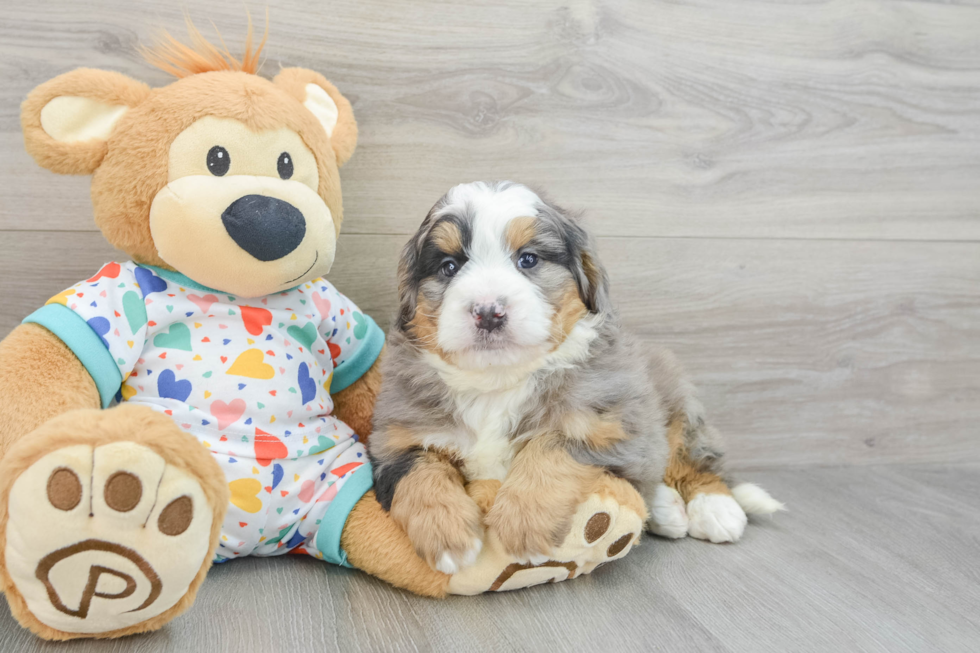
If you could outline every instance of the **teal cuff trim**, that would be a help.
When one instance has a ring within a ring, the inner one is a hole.
[[[99,336],[82,317],[62,304],[53,303],[45,305],[24,319],[22,323],[35,323],[47,329],[63,341],[80,360],[95,382],[102,401],[103,408],[107,407],[120,388],[122,381],[120,370]]]
[[[367,321],[368,327],[368,333],[358,349],[345,362],[334,369],[329,393],[334,394],[350,386],[368,371],[380,355],[385,343],[385,334],[369,315],[362,314]]]
[[[316,547],[326,561],[349,568],[354,568],[347,561],[347,553],[342,550],[340,545],[342,532],[348,516],[353,508],[363,495],[373,487],[373,473],[370,461],[366,461],[363,465],[355,470],[352,475],[345,483],[329,506],[319,526],[316,538]]]

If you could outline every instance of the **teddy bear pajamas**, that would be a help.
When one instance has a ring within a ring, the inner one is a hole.
[[[383,347],[384,335],[374,321],[325,280],[317,279],[280,293],[256,299],[241,298],[201,286],[179,273],[129,262],[106,264],[95,276],[60,293],[24,321],[41,324],[61,339],[77,356],[95,380],[105,408],[116,400],[140,404],[169,415],[180,428],[196,437],[211,452],[226,474],[231,500],[215,556],[217,562],[247,555],[271,556],[290,552],[306,553],[339,564],[347,564],[339,537],[349,512],[372,484],[370,462],[356,433],[332,415],[331,394],[351,385],[371,367]]]

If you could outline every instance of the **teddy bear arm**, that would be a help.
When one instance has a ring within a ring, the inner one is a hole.
[[[0,401],[0,457],[18,440],[52,418],[73,409],[102,407],[96,384],[84,366],[70,349],[56,336],[42,326],[30,323],[18,326],[0,342]]]
[[[355,382],[332,397],[334,405],[333,415],[351,427],[365,445],[372,431],[373,416],[375,403],[381,387],[381,361],[384,354],[384,348],[368,371]]]

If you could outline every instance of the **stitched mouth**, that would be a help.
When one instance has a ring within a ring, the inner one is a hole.
[[[314,260],[308,268],[301,274],[295,278],[286,282],[286,284],[292,283],[298,280],[307,274],[315,265],[318,260],[318,251],[319,250],[315,251],[315,256]]]

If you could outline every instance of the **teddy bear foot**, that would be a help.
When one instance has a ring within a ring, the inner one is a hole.
[[[626,481],[604,475],[588,497],[578,507],[572,519],[571,529],[561,544],[545,559],[517,560],[507,555],[498,541],[490,534],[475,564],[451,576],[448,588],[448,593],[469,595],[490,591],[507,591],[545,583],[562,581],[590,573],[601,565],[624,557],[638,542],[648,514],[642,498]]]
[[[210,563],[215,516],[211,501],[195,474],[178,463],[172,464],[151,447],[126,439],[108,440],[105,433],[94,432],[89,442],[76,431],[69,445],[49,451],[21,469],[14,468],[23,447],[16,448],[0,464],[0,477],[15,476],[0,489],[0,518],[6,573],[4,589],[17,619],[43,637],[54,639],[94,636],[112,636],[155,629],[191,603],[201,573]],[[48,432],[52,440],[64,442],[66,436]]]

